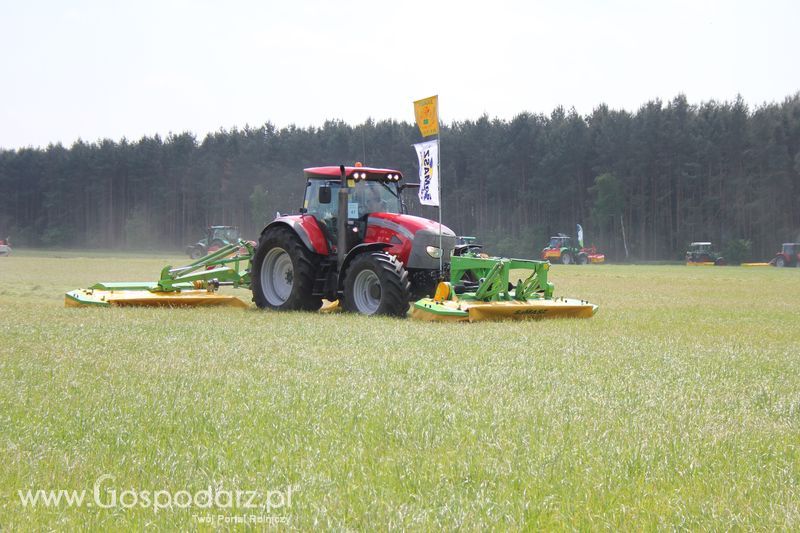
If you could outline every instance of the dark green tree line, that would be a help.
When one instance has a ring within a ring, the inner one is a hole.
[[[560,107],[548,115],[523,113],[508,121],[481,117],[444,126],[441,133],[444,222],[459,233],[476,235],[498,253],[534,256],[550,233],[574,231],[576,222],[584,225],[587,243],[596,244],[614,258],[624,258],[623,227],[631,256],[640,259],[672,259],[680,257],[689,240],[711,240],[721,244],[738,239],[750,241],[754,257],[768,257],[782,242],[800,240],[800,93],[782,101],[751,109],[740,100],[691,105],[683,95],[665,103],[655,99],[634,112],[599,106],[587,117]],[[11,236],[17,245],[100,247],[180,247],[198,237],[207,224],[238,224],[251,239],[275,213],[295,210],[302,204],[304,167],[356,162],[401,169],[409,181],[416,181],[416,157],[411,145],[421,139],[414,125],[403,121],[371,121],[355,126],[332,120],[317,128],[277,128],[271,124],[216,132],[199,139],[191,133],[94,142],[0,151],[0,233]],[[435,219],[435,209],[418,206],[409,193],[411,212]]]

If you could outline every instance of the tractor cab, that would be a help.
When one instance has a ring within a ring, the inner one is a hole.
[[[567,247],[570,247],[570,237],[562,234],[557,235],[559,236],[554,236],[550,238],[550,242],[548,247],[552,249],[559,249]]]
[[[784,243],[782,246],[782,251],[785,255],[790,256],[797,256],[800,252],[800,243]]]
[[[699,253],[707,253],[711,252],[712,246],[712,242],[692,242],[690,245],[690,252]]]
[[[238,227],[232,226],[210,226],[207,231],[207,242],[211,243],[215,241],[221,241],[222,243],[229,244],[238,241],[240,237]]]
[[[331,251],[338,246],[339,220],[340,213],[346,213],[344,243],[347,250],[363,242],[367,236],[370,215],[379,214],[399,215],[405,212],[401,195],[403,187],[400,183],[402,175],[399,171],[364,167],[358,163],[352,167],[320,167],[304,169],[307,180],[303,206],[301,213],[305,216],[309,215],[315,218]],[[347,207],[340,211],[340,189],[347,187]]]
[[[368,215],[372,213],[402,213],[404,209],[401,199],[401,187],[399,182],[402,176],[399,172],[361,167],[346,167],[348,193],[347,220],[358,220],[365,222]],[[337,217],[339,210],[339,191],[342,186],[339,168],[332,167],[306,169],[307,184],[302,212],[312,216],[325,225],[330,234],[335,236],[337,231]]]
[[[713,249],[712,243],[707,241],[700,241],[691,243],[685,257],[687,264],[704,264],[725,265],[726,263],[725,259]]]

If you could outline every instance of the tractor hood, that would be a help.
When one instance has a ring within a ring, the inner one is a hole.
[[[411,215],[381,212],[382,213],[374,213],[369,215],[369,224],[387,227],[394,230],[408,238],[413,238],[419,230],[427,230],[436,232],[438,236],[439,228],[439,223],[428,219]],[[455,238],[455,234],[451,229],[444,225],[441,226],[443,236],[451,236]]]
[[[441,227],[441,251],[438,252],[440,244],[439,229],[439,223],[431,220],[406,214],[384,213],[369,214],[368,223],[368,241],[377,242],[387,242],[395,244],[390,252],[397,254],[409,269],[438,269],[439,258],[431,252],[441,253],[444,262],[448,263],[456,242],[456,235],[451,229],[443,225]]]

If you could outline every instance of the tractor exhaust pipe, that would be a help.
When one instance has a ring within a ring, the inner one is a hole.
[[[337,230],[337,258],[338,270],[341,276],[341,270],[347,251],[347,237],[348,203],[349,191],[347,184],[346,174],[344,165],[340,165],[341,182],[341,186],[338,192],[338,207]]]

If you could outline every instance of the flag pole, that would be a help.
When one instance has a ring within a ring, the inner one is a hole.
[[[439,267],[440,281],[444,278],[443,258],[444,254],[443,245],[442,218],[441,156],[441,132],[439,125],[438,94],[421,100],[414,101],[415,119],[423,139],[435,135],[436,155],[436,183],[438,187],[437,194],[438,220],[439,244]],[[420,198],[421,204],[432,205],[432,190],[424,189],[427,198],[423,201],[423,189],[420,187]],[[418,149],[417,155],[420,163],[420,180],[422,186],[423,176],[423,157]],[[435,119],[435,124],[429,124],[429,117]],[[421,142],[418,146],[429,143],[434,140]],[[430,183],[433,176],[424,181]],[[430,173],[435,172],[431,166]],[[426,159],[425,169],[428,169]],[[434,127],[435,131],[428,131]]]
[[[442,205],[443,201],[442,189],[441,156],[442,152],[441,147],[441,136],[442,130],[437,123],[438,135],[438,156],[437,160],[438,184],[439,189],[438,194],[439,203],[438,201],[439,243],[440,256],[439,259],[439,265],[440,281],[444,281],[443,262],[444,253],[442,240]],[[439,113],[438,94],[437,97],[437,122],[439,119]]]

